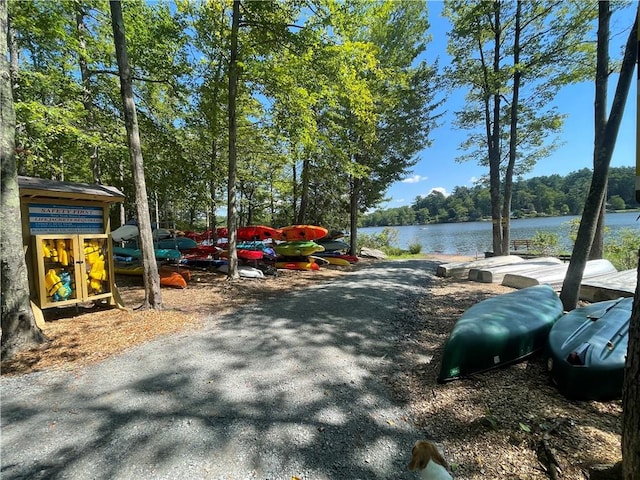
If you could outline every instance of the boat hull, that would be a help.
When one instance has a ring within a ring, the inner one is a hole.
[[[553,381],[564,396],[578,400],[610,400],[622,397],[625,361],[628,344],[629,326],[633,297],[599,302],[575,309],[559,319],[549,333],[547,346],[549,371]]]
[[[562,316],[563,310],[562,303],[551,286],[539,285],[487,299],[469,308],[456,323],[445,345],[438,381],[445,382],[513,363],[526,357],[544,348],[549,331],[555,322]]]

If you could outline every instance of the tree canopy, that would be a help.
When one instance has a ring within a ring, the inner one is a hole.
[[[361,226],[390,226],[450,222],[475,221],[490,218],[491,212],[489,188],[485,185],[479,184],[472,187],[457,186],[448,197],[438,191],[433,191],[429,195],[417,197],[410,206],[375,211],[362,216]],[[563,176],[557,175],[544,176],[515,180],[512,207],[513,218],[541,215],[549,216],[566,215],[582,215],[592,176],[592,170],[585,168]],[[611,167],[609,174],[609,186],[607,200],[607,207],[612,210],[634,209],[640,207],[635,198],[635,187],[633,182],[635,167]]]
[[[355,179],[361,182],[356,208],[361,212],[380,201],[390,183],[400,178],[415,161],[417,152],[426,146],[434,123],[436,68],[417,59],[429,42],[426,4],[421,2],[340,2],[321,0],[312,2],[242,2],[238,36],[240,73],[237,92],[237,202],[239,223],[287,224],[302,220],[344,229],[349,223],[351,187]],[[198,228],[215,223],[215,215],[226,205],[228,151],[227,104],[232,2],[128,2],[123,10],[149,199],[157,219],[167,227]],[[92,181],[116,185],[127,195],[125,218],[135,216],[134,183],[128,164],[123,110],[120,100],[108,5],[105,1],[63,1],[28,0],[9,3],[12,39],[11,62],[15,88],[19,174],[71,181]]]

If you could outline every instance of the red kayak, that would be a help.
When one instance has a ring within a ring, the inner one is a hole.
[[[262,259],[264,255],[263,251],[255,250],[237,249],[237,256],[239,259],[250,260],[257,260]],[[220,253],[220,257],[227,258],[228,256],[228,251],[226,250]]]
[[[214,257],[218,255],[222,250],[222,249],[216,246],[210,245],[199,245],[195,247],[183,251],[187,254],[199,256],[203,257],[210,256]]]
[[[281,232],[280,230],[267,226],[258,225],[256,226],[249,226],[239,227],[237,230],[237,236],[238,240],[243,241],[260,241],[272,238],[276,238],[280,236]]]

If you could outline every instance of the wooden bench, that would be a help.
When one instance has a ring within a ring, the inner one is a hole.
[[[533,241],[530,239],[514,239],[510,241],[512,249],[516,252],[519,248],[521,249],[525,248],[528,252],[530,248],[533,244]]]

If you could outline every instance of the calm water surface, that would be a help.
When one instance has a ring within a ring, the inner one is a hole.
[[[463,223],[434,224],[419,226],[409,226],[391,227],[398,231],[399,237],[398,246],[404,249],[408,248],[408,244],[421,243],[423,253],[440,253],[484,256],[484,251],[492,251],[492,222],[469,222]],[[580,217],[572,216],[543,217],[511,220],[511,239],[528,239],[533,238],[536,232],[551,232],[557,234],[562,250],[572,251],[572,243],[569,237],[569,222]],[[615,236],[620,229],[637,229],[640,224],[637,220],[639,212],[627,212],[623,213],[610,213],[606,215],[605,222],[609,230],[608,236]],[[358,229],[358,233],[371,234],[380,233],[384,227],[368,227]]]

